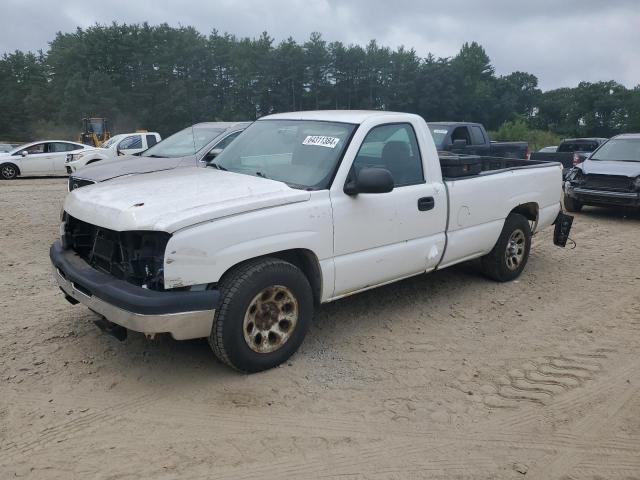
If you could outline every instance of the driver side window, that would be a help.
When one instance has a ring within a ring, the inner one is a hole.
[[[353,170],[356,176],[363,167],[377,167],[389,170],[394,180],[394,187],[400,187],[424,183],[424,177],[422,167],[422,161],[414,130],[410,124],[392,124],[375,127],[367,134],[353,163]]]
[[[118,146],[118,149],[122,150],[131,149],[137,149],[142,148],[142,140],[140,135],[135,135],[133,136],[129,136],[122,140]]]
[[[224,149],[242,132],[240,131],[232,133],[223,139],[214,146],[214,149]]]
[[[44,153],[45,149],[45,145],[44,143],[40,143],[40,144],[33,145],[29,147],[24,149],[25,150],[31,155],[32,154],[39,154]],[[18,154],[20,153],[19,151]]]

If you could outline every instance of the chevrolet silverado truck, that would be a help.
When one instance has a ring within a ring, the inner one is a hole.
[[[529,154],[528,142],[501,142],[491,141],[489,136],[482,124],[466,122],[429,122],[428,125],[438,151],[450,151],[454,153],[522,159],[527,159]]]
[[[65,198],[59,239],[49,249],[55,277],[69,303],[81,303],[103,317],[99,325],[122,338],[128,329],[149,335],[168,333],[178,340],[206,337],[218,359],[239,371],[254,372],[271,368],[287,360],[301,345],[316,306],[385,284],[478,258],[483,273],[501,283],[520,276],[529,258],[532,234],[561,218],[561,164],[520,160],[468,158],[450,155],[440,158],[428,127],[421,117],[411,114],[374,111],[318,111],[269,115],[253,123],[206,168],[189,168],[124,177],[74,190]],[[467,166],[481,164],[479,172]]]
[[[579,212],[584,205],[630,207],[640,208],[640,134],[624,134],[614,137],[596,150],[583,162],[571,169],[567,175],[565,186],[564,207],[571,212]]]

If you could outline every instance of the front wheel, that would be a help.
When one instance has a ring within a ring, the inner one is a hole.
[[[564,205],[567,211],[574,213],[580,212],[583,206],[583,203],[578,200],[571,197],[565,194],[563,200]]]
[[[0,166],[0,175],[2,179],[6,180],[10,180],[15,179],[18,175],[18,170],[16,166],[10,163],[6,163],[1,165]]]
[[[512,280],[518,277],[524,269],[528,260],[531,244],[531,229],[528,221],[523,215],[512,213],[506,219],[501,234],[492,251],[481,259],[482,270],[484,274],[493,279],[500,282],[504,282]]]
[[[276,258],[264,258],[248,262],[236,268],[224,277],[220,284],[221,298],[219,307],[216,311],[209,342],[219,360],[236,369],[245,372],[256,372],[272,368],[286,361],[300,346],[305,336],[313,315],[313,297],[311,287],[304,273],[293,264]]]

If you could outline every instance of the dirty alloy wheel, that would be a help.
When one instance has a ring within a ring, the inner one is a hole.
[[[564,205],[565,209],[569,212],[576,213],[581,211],[583,206],[582,202],[571,197],[565,194],[563,200]]]
[[[491,252],[480,259],[483,273],[487,276],[499,282],[504,282],[512,280],[518,277],[524,269],[528,260],[531,244],[531,229],[528,220],[520,214],[510,213],[506,220],[499,238]]]
[[[15,179],[18,175],[18,171],[16,166],[12,164],[8,163],[7,163],[0,165],[0,175],[4,180],[8,180]]]
[[[313,295],[307,278],[299,268],[288,262],[275,258],[263,258],[244,263],[224,276],[219,286],[221,294],[220,303],[216,312],[209,342],[215,354],[221,361],[238,370],[245,372],[256,372],[275,367],[288,359],[298,348],[304,339],[313,314]]]

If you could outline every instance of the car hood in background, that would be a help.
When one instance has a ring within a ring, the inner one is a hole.
[[[64,210],[72,216],[88,223],[117,231],[144,230],[154,230],[172,233],[182,228],[228,216],[308,200],[311,192],[291,188],[283,182],[208,168],[182,168],[179,172],[164,171],[124,177],[74,190],[65,199]]]
[[[94,165],[89,165],[73,175],[79,178],[100,182],[127,175],[139,174],[172,169],[182,166],[191,165],[195,164],[193,157],[163,158],[157,158],[127,155],[112,161],[106,162],[98,162]]]
[[[620,176],[635,177],[640,175],[640,162],[626,161],[613,161],[591,160],[587,159],[586,161],[580,164],[580,167],[585,174],[617,175]]]

